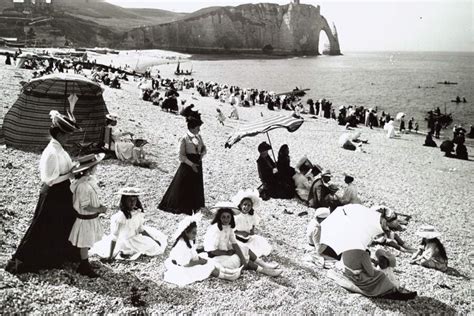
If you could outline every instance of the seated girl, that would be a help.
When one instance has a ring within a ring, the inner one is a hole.
[[[241,189],[233,199],[233,205],[237,205],[241,213],[235,216],[235,227],[234,232],[239,245],[241,246],[245,246],[251,250],[257,257],[267,256],[271,253],[272,248],[268,241],[263,237],[255,234],[255,229],[261,219],[255,214],[255,209],[260,205],[260,200],[258,191],[247,190],[243,191]],[[273,267],[276,268],[277,264]]]
[[[204,237],[204,249],[217,267],[220,268],[235,269],[244,266],[245,269],[253,270],[271,276],[277,276],[281,274],[283,270],[275,269],[260,259],[250,250],[245,246],[239,246],[234,233],[235,223],[234,215],[238,214],[238,209],[231,203],[227,202],[223,202],[217,204],[214,208],[217,212]]]
[[[167,270],[164,274],[164,281],[175,284],[179,286],[184,286],[195,282],[204,280],[211,276],[217,277],[228,280],[236,280],[240,275],[241,269],[239,268],[234,270],[222,268],[218,269],[212,261],[198,256],[196,249],[195,240],[197,233],[197,225],[200,221],[201,217],[200,215],[187,216],[180,222],[174,236],[175,241],[168,258],[165,262],[165,266]]]
[[[425,267],[434,269],[439,270],[444,272],[447,271],[448,265],[448,260],[444,246],[442,244],[438,238],[441,234],[440,232],[436,231],[434,227],[430,225],[424,225],[418,230],[416,234],[422,238],[421,246],[418,250],[413,256],[411,262],[413,264],[418,264]]]
[[[122,189],[117,193],[121,195],[120,206],[120,211],[115,214],[111,217],[111,230],[110,235],[104,237],[99,242],[95,243],[93,247],[90,251],[90,255],[95,254],[110,261],[114,259],[128,259],[133,260],[137,259],[140,255],[155,256],[162,254],[166,248],[167,244],[167,236],[156,229],[144,225],[145,219],[142,205],[138,197],[143,193],[140,189],[128,187]]]

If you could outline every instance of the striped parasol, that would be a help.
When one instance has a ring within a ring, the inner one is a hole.
[[[53,97],[56,96],[68,96],[72,94],[83,96],[97,96],[102,94],[102,89],[100,85],[81,75],[63,73],[48,75],[29,81],[23,88],[26,93],[38,96],[38,97],[45,96]]]
[[[231,146],[240,141],[242,138],[254,136],[263,133],[267,133],[273,129],[282,128],[286,128],[290,132],[294,132],[303,124],[304,120],[302,117],[294,116],[295,115],[289,116],[277,115],[267,118],[263,118],[259,120],[240,126],[239,130],[230,137],[227,141],[225,145],[226,148],[231,148]]]

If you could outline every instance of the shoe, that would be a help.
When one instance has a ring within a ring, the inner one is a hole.
[[[276,269],[262,268],[262,270],[258,272],[260,272],[268,276],[275,277],[279,276],[283,271],[280,269]]]
[[[99,276],[99,274],[98,274],[93,270],[88,261],[84,262],[83,260],[76,271],[80,274],[86,276],[87,276],[90,278],[98,278]]]

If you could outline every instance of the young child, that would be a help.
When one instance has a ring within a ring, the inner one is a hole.
[[[240,190],[232,199],[233,204],[238,206],[240,213],[235,216],[235,227],[234,232],[239,245],[243,245],[250,249],[257,257],[267,256],[271,253],[272,248],[268,241],[263,237],[255,234],[255,229],[261,220],[255,213],[255,209],[260,205],[260,200],[258,191],[246,190],[244,191]],[[279,265],[272,265],[273,269]]]
[[[276,269],[268,265],[262,260],[256,257],[254,253],[245,246],[239,246],[234,233],[235,223],[234,215],[238,214],[238,209],[232,203],[226,202],[220,202],[212,209],[217,209],[216,214],[204,237],[204,249],[217,267],[220,269],[222,267],[229,269],[235,269],[243,266],[247,268],[267,275],[276,277],[282,273],[282,270]]]
[[[397,288],[400,288],[400,284],[396,277],[394,273],[394,269],[396,265],[396,260],[394,256],[389,252],[382,249],[378,249],[375,253],[375,255],[377,259],[378,265],[380,269]]]
[[[73,168],[72,172],[76,179],[70,186],[73,196],[73,206],[77,214],[77,218],[72,228],[69,236],[69,240],[72,244],[80,249],[81,262],[77,270],[79,274],[94,278],[99,276],[91,267],[88,260],[88,252],[90,247],[101,238],[103,231],[98,217],[100,213],[106,212],[106,207],[101,204],[99,200],[99,188],[94,174],[98,163],[104,158],[105,154],[102,153],[97,155],[92,154],[79,159],[79,165]]]
[[[422,238],[421,245],[416,253],[412,256],[411,263],[414,264],[418,264],[425,267],[434,269],[439,270],[443,272],[447,271],[448,265],[448,260],[444,246],[441,242],[437,237],[441,236],[441,233],[437,231],[433,226],[429,225],[422,225],[416,234]]]
[[[167,270],[164,274],[164,281],[175,284],[179,286],[184,286],[195,282],[204,280],[211,276],[217,277],[228,280],[235,280],[240,276],[241,268],[233,269],[217,268],[212,261],[198,256],[196,249],[195,240],[197,233],[197,225],[200,221],[201,217],[200,213],[192,216],[187,216],[180,222],[173,238],[175,241],[168,258],[165,262],[165,266]]]
[[[144,193],[138,188],[129,187],[121,189],[117,194],[121,195],[120,206],[120,211],[113,215],[110,220],[111,224],[110,235],[106,236],[96,243],[90,251],[90,254],[95,254],[110,261],[116,258],[133,260],[137,259],[140,255],[155,256],[162,254],[167,246],[167,236],[156,229],[144,225],[145,220],[143,207],[138,197]]]

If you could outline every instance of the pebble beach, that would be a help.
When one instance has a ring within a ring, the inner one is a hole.
[[[402,134],[400,138],[388,139],[383,129],[356,128],[370,142],[363,146],[364,152],[347,151],[339,147],[337,140],[345,130],[333,120],[306,116],[303,125],[294,133],[279,129],[269,132],[276,156],[281,145],[288,144],[293,165],[305,155],[313,162],[331,170],[334,184],[344,188],[344,171],[354,174],[360,197],[366,206],[384,204],[398,212],[413,216],[401,237],[410,245],[417,246],[421,240],[414,233],[423,224],[433,224],[442,234],[441,238],[450,261],[447,274],[408,263],[411,255],[389,248],[397,258],[396,274],[403,286],[419,293],[416,299],[406,302],[370,298],[348,292],[326,276],[328,271],[308,260],[305,235],[306,226],[315,211],[294,200],[271,199],[263,202],[257,211],[262,220],[258,231],[270,241],[274,249],[268,259],[279,263],[283,270],[281,277],[272,278],[247,270],[237,281],[229,282],[213,278],[181,288],[163,281],[164,263],[170,249],[160,256],[151,258],[141,257],[135,261],[116,261],[107,265],[92,256],[91,263],[103,277],[91,280],[76,273],[74,263],[60,270],[42,271],[38,274],[11,275],[3,269],[30,223],[39,194],[40,182],[38,171],[39,152],[27,152],[1,146],[0,154],[0,312],[5,313],[190,313],[203,314],[218,313],[281,314],[338,313],[363,314],[468,314],[472,312],[472,269],[474,258],[471,211],[474,207],[474,159],[467,161],[445,158],[439,148],[423,147],[424,135]],[[142,199],[149,224],[171,237],[183,215],[175,215],[160,211],[157,207],[178,166],[179,139],[186,133],[185,119],[139,99],[138,81],[123,81],[121,90],[105,87],[104,98],[109,111],[119,115],[118,127],[150,142],[145,148],[155,167],[151,169],[138,167],[115,160],[104,160],[98,167],[97,176],[102,183],[101,199],[108,210],[102,220],[105,231],[109,232],[109,219],[118,209],[119,198],[115,193],[123,186],[138,186],[146,192]],[[216,107],[228,115],[232,107],[198,95],[194,89],[180,91],[179,100],[186,100],[186,105],[193,103],[202,114],[203,125],[200,131],[208,150],[204,163],[204,182],[206,206],[211,207],[217,202],[229,200],[239,189],[256,188],[260,185],[257,170],[258,144],[268,138],[264,135],[245,138],[228,150],[224,148],[225,141],[244,123],[275,114],[263,107],[239,108],[240,121],[226,119],[224,127],[216,119]],[[0,69],[0,121],[16,100],[21,88],[20,81],[31,79],[31,71],[1,64]],[[203,235],[212,218],[211,213],[205,213],[198,230],[198,244],[202,244]],[[469,156],[474,155],[473,147],[468,147]],[[299,216],[304,210],[309,214]],[[168,244],[174,243],[169,236]]]

